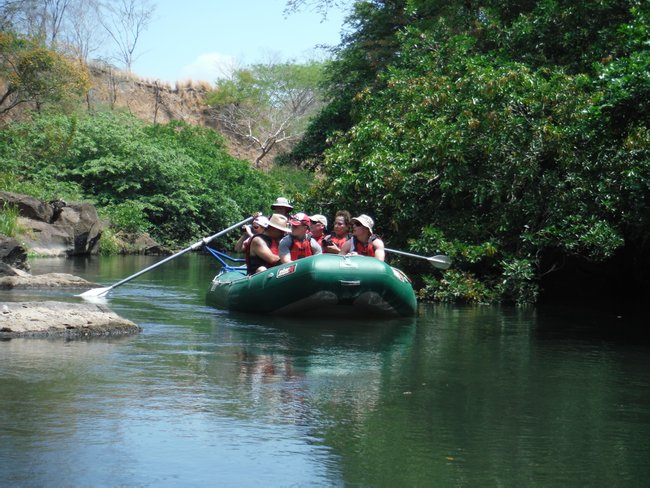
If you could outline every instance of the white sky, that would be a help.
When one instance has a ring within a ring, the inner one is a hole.
[[[151,24],[141,37],[136,52],[139,56],[133,64],[133,72],[141,77],[171,82],[188,80],[213,82],[235,66],[273,59],[282,60],[302,60],[322,57],[322,51],[315,50],[317,45],[324,44],[333,46],[339,43],[345,13],[339,10],[330,12],[324,21],[318,13],[306,11],[284,16],[285,0],[153,0],[156,8]]]

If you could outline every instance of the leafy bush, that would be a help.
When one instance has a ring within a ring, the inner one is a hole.
[[[8,237],[15,237],[19,228],[18,219],[19,213],[18,209],[14,206],[10,205],[4,205],[0,210],[0,235],[4,235]]]
[[[32,121],[13,124],[0,134],[0,163],[5,169],[2,178],[8,183],[7,188],[46,199],[89,200],[104,208],[116,228],[128,231],[150,231],[154,237],[170,245],[191,241],[227,227],[258,210],[266,210],[271,202],[283,192],[281,182],[228,155],[223,137],[210,129],[174,122],[167,125],[148,125],[129,115],[116,112],[82,116],[36,115]]]

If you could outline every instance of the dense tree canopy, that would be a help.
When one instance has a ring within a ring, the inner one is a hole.
[[[217,80],[215,88],[207,95],[207,103],[212,109],[212,117],[218,122],[219,126],[255,148],[258,154],[254,165],[259,166],[261,161],[276,144],[295,141],[303,134],[308,118],[319,109],[322,103],[318,86],[321,78],[322,65],[318,62],[298,63],[289,62],[273,63],[259,64],[235,70],[230,78]]]
[[[20,105],[28,103],[40,108],[48,104],[57,104],[59,108],[69,101],[75,100],[87,92],[90,86],[89,75],[85,67],[71,61],[60,54],[45,47],[35,40],[21,37],[8,31],[0,31],[0,117]]]
[[[572,2],[559,0],[528,2],[449,2],[415,0],[358,2],[350,22],[356,28],[341,47],[330,69],[329,92],[334,100],[313,123],[306,139],[312,143],[312,156],[323,158],[327,179],[317,195],[327,195],[324,205],[345,206],[375,215],[380,230],[393,242],[427,254],[442,250],[455,257],[457,266],[442,279],[431,277],[423,294],[444,299],[535,301],[539,277],[560,269],[569,257],[600,263],[622,254],[648,268],[650,223],[646,209],[650,201],[650,137],[649,122],[650,84],[649,18],[647,3],[625,0]],[[324,120],[336,120],[337,132],[317,133]]]

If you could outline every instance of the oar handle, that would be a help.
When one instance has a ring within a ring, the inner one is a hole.
[[[385,251],[391,252],[397,254],[403,255],[415,258],[424,259],[428,260],[430,258],[423,256],[414,254],[407,252],[397,250],[388,248],[385,248]]]
[[[108,287],[102,294],[105,294],[112,289],[125,283],[147,272],[192,250],[198,249],[203,245],[208,243],[212,240],[223,235],[236,228],[240,227],[253,220],[255,217],[250,217],[223,230],[209,237],[204,238],[192,245],[138,272]]]

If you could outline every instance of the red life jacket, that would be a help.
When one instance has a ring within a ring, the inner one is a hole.
[[[322,234],[318,237],[316,237],[312,235],[313,239],[322,247],[323,247],[323,241],[324,241],[326,236],[323,234]]]
[[[342,237],[338,237],[334,234],[330,234],[332,235],[328,236],[328,240],[335,244],[340,250],[344,244],[349,238],[348,234]]]
[[[251,256],[250,253],[251,246],[253,239],[260,238],[264,240],[274,255],[279,256],[279,241],[269,236],[262,234],[255,234],[248,240],[248,244],[245,248],[245,257],[248,275],[255,274],[256,270],[261,266],[272,267],[280,264],[280,262],[268,263],[258,256]]]
[[[301,258],[307,257],[313,255],[311,244],[311,240],[312,236],[309,234],[307,234],[304,240],[301,242],[291,236],[292,243],[290,249],[291,260],[295,261]]]
[[[358,253],[360,255],[374,257],[375,253],[374,252],[374,247],[371,243],[379,237],[373,234],[369,237],[368,242],[364,244],[358,241],[354,236],[352,237],[351,250]]]

